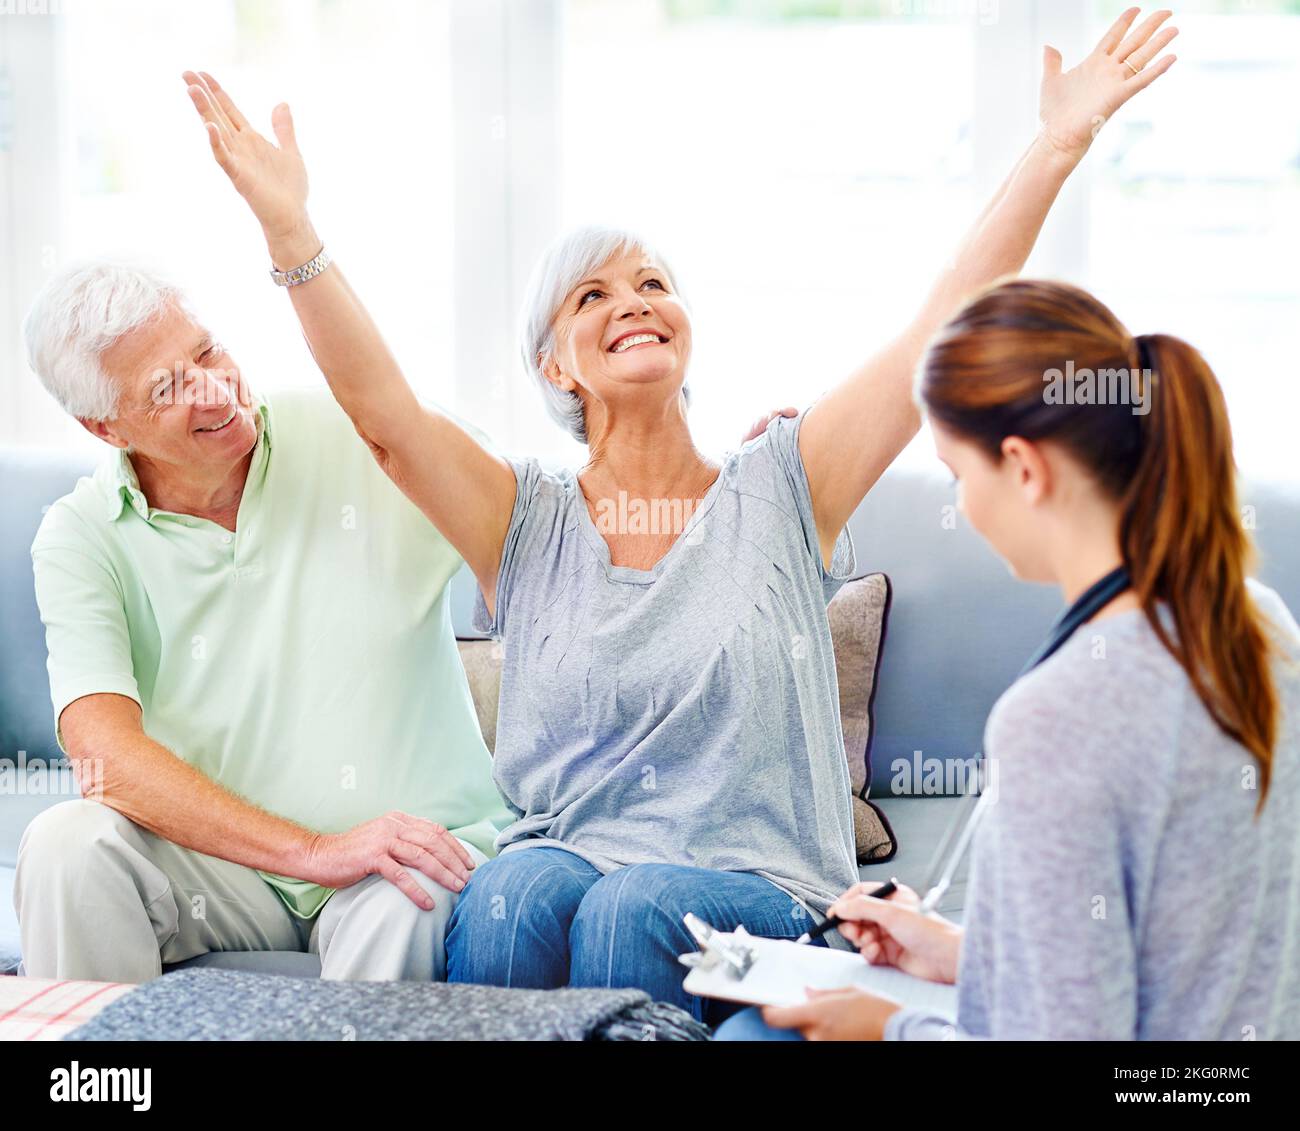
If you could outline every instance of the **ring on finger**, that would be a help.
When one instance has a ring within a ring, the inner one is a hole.
[[[1140,72],[1140,68],[1134,66],[1128,59],[1121,60],[1132,72],[1136,77]]]

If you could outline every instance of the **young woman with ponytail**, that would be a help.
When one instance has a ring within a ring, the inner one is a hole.
[[[956,1024],[857,990],[816,994],[805,1006],[740,1013],[718,1033],[724,1038],[917,1039],[969,1036],[1005,1039],[1240,1039],[1300,1038],[1300,672],[1300,628],[1275,592],[1246,577],[1252,549],[1238,510],[1230,429],[1220,386],[1195,348],[1168,334],[1133,337],[1104,305],[1077,287],[1016,280],[995,287],[965,307],[933,340],[919,373],[918,394],[931,422],[938,454],[958,480],[960,509],[1019,578],[1058,585],[1070,603],[1111,572],[1131,584],[1001,697],[987,723],[985,749],[995,796],[975,837],[964,929],[916,909],[917,895],[906,887],[885,901],[858,884],[829,909],[868,960],[959,986]],[[1063,394],[1060,378],[1088,371],[1096,378],[1085,396]]]

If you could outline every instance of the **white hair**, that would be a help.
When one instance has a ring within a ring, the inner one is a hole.
[[[583,405],[577,393],[560,389],[546,378],[543,368],[555,351],[554,320],[565,299],[580,282],[612,259],[639,252],[654,259],[680,298],[681,293],[669,265],[647,240],[631,230],[604,226],[584,226],[563,234],[550,245],[541,257],[530,278],[521,312],[519,336],[524,367],[541,389],[548,414],[581,443],[587,440]],[[684,384],[682,392],[689,404],[689,390]]]
[[[190,310],[184,295],[174,284],[142,268],[119,262],[97,261],[71,266],[50,280],[37,296],[25,320],[23,330],[29,365],[62,408],[74,417],[98,422],[116,417],[120,390],[101,364],[101,355],[123,336],[153,319],[172,303]]]

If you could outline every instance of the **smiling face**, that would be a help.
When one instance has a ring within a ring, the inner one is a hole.
[[[556,387],[579,394],[589,415],[595,403],[610,409],[643,402],[652,389],[665,401],[677,398],[684,382],[691,349],[690,319],[684,304],[675,292],[669,276],[648,256],[640,251],[609,261],[567,294],[553,321],[554,352],[544,363],[543,373]]]
[[[258,435],[251,396],[230,356],[192,316],[173,303],[157,317],[123,336],[101,355],[101,365],[119,389],[118,413],[111,421],[83,422],[90,431],[115,447],[131,449],[133,455],[170,472],[209,480],[231,470],[253,449]]]

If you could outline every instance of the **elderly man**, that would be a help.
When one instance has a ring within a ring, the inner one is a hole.
[[[63,408],[114,450],[94,474],[49,508],[32,548],[37,596],[47,635],[51,689],[60,744],[81,772],[84,799],[56,805],[31,823],[20,846],[15,893],[26,972],[32,976],[139,982],[160,974],[161,966],[213,951],[310,950],[320,954],[324,978],[428,980],[444,977],[443,929],[459,892],[509,816],[497,791],[450,626],[448,584],[461,562],[456,552],[384,475],[327,393],[314,391],[255,398],[225,351],[173,287],[141,271],[102,263],[64,273],[41,293],[25,325],[31,365]]]

